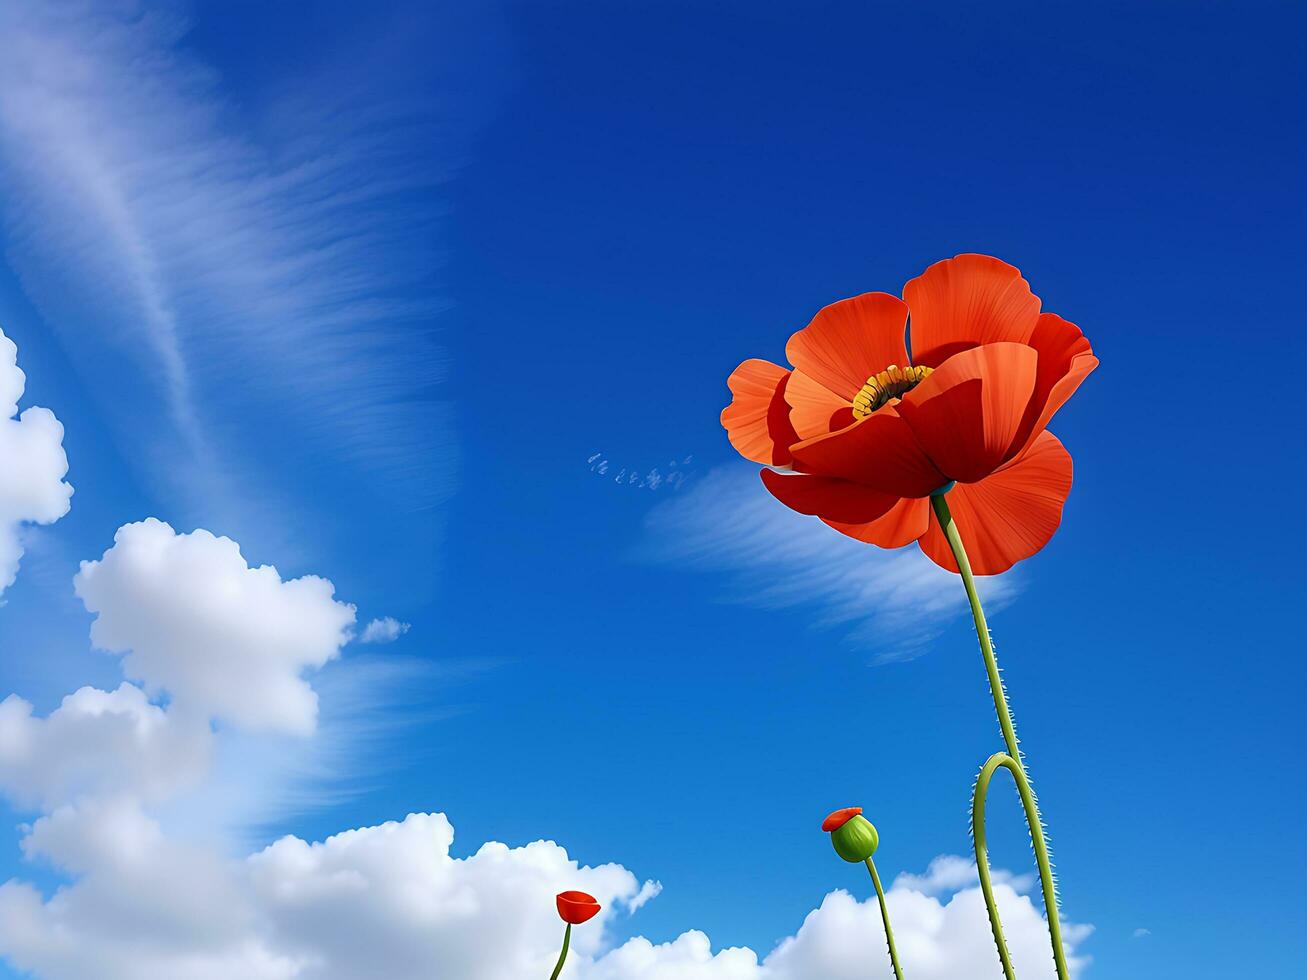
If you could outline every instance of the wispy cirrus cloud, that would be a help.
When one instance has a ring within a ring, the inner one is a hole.
[[[683,495],[657,504],[648,515],[641,556],[713,573],[728,583],[723,598],[769,609],[801,608],[809,613],[816,628],[844,628],[850,641],[873,649],[877,664],[918,657],[951,619],[967,612],[966,598],[955,577],[932,563],[914,546],[887,552],[840,535],[817,520],[794,513],[770,496],[759,482],[756,468],[738,464],[715,468]],[[977,582],[988,610],[998,609],[1016,595],[1020,584],[1011,573]]]
[[[296,85],[236,103],[222,79],[187,47],[187,24],[167,5],[109,0],[48,5],[6,4],[0,9],[0,173],[4,174],[7,254],[32,299],[90,378],[124,437],[152,449],[151,474],[203,501],[206,516],[253,499],[241,470],[275,469],[276,457],[306,443],[389,487],[391,498],[412,509],[439,501],[448,486],[453,453],[446,408],[432,392],[444,365],[432,332],[444,302],[433,287],[438,219],[429,190],[449,177],[469,133],[440,129],[431,109],[367,90],[366,43],[357,44],[349,70],[300,73]],[[258,418],[265,459],[255,461],[236,427]],[[417,152],[418,143],[443,150]]]

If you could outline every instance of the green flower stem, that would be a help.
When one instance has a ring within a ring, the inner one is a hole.
[[[898,959],[892,930],[885,895],[876,869],[872,858],[868,857],[865,862],[870,874],[878,899],[885,932],[887,940],[888,950],[896,980],[903,980],[903,974]]]
[[[561,972],[568,953],[572,926],[569,922],[566,927],[561,953],[556,965],[551,975],[550,980],[557,980]]]
[[[959,532],[943,493],[931,497],[932,506],[956,560],[970,605],[1000,726],[1008,752],[991,756],[982,769],[973,797],[973,835],[978,869],[994,938],[1007,980],[1016,980],[993,893],[984,826],[986,796],[990,780],[998,768],[1006,768],[1013,774],[1024,807],[1040,878],[1054,960],[1059,980],[1068,980],[1069,976],[1062,942],[1056,891],[1045,831],[1021,753],[985,617],[976,589],[970,564]]]

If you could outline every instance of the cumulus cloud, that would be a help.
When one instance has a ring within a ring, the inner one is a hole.
[[[18,405],[25,389],[26,376],[17,365],[17,346],[0,330],[0,463],[0,555],[0,595],[14,582],[23,551],[20,533],[23,523],[50,524],[68,512],[73,488],[63,479],[69,469],[62,443],[64,429],[51,410],[31,406],[19,414]]]
[[[390,616],[369,620],[358,639],[363,643],[380,644],[392,642],[408,632],[411,627],[409,623],[400,621]]]
[[[627,910],[644,888],[630,872],[618,866],[582,867],[557,844],[542,841],[515,848],[491,842],[466,859],[450,857],[453,828],[442,814],[414,814],[401,821],[343,832],[315,844],[289,836],[246,858],[225,860],[216,853],[171,841],[137,806],[116,800],[87,807],[65,807],[37,821],[24,841],[24,851],[82,876],[48,901],[29,885],[11,881],[0,888],[0,949],[12,962],[46,980],[150,980],[177,977],[194,980],[354,980],[366,976],[494,980],[548,974],[561,934],[552,900],[557,891],[573,886],[593,893],[606,907],[592,927],[576,932],[574,947],[579,961],[590,961],[602,948],[605,922]]]
[[[655,506],[648,515],[641,556],[724,576],[730,584],[727,598],[765,608],[801,608],[809,611],[817,628],[845,628],[851,640],[875,650],[877,663],[908,659],[920,654],[951,618],[967,612],[966,598],[955,577],[926,558],[915,545],[889,552],[843,536],[813,518],[799,515],[773,499],[760,484],[755,466],[731,465],[713,469],[689,491]],[[976,584],[991,613],[1015,597],[1018,579],[1010,573],[1000,577],[980,577]]]
[[[714,949],[706,934],[693,929],[664,944],[637,937],[613,948],[607,941],[613,922],[637,909],[652,888],[620,865],[580,866],[558,843],[539,841],[517,848],[489,842],[467,858],[452,858],[453,827],[443,814],[411,814],[405,820],[343,832],[315,844],[290,835],[243,859],[229,859],[167,839],[157,824],[131,804],[115,801],[86,808],[64,807],[36,822],[23,844],[27,852],[82,876],[47,901],[32,887],[15,881],[0,887],[0,948],[15,964],[46,980],[182,978],[186,980],[354,980],[366,976],[401,976],[419,980],[508,980],[546,974],[557,954],[560,930],[551,899],[565,887],[591,891],[605,907],[600,916],[574,934],[573,954],[564,976],[571,980],[857,980],[889,973],[876,899],[859,901],[844,891],[831,892],[792,935],[764,958],[749,948]],[[901,957],[920,980],[985,980],[1002,978],[979,889],[969,888],[941,899],[897,884],[888,895]],[[1029,898],[1003,883],[996,888],[1016,966],[1023,977],[1046,980],[1054,977],[1043,918]],[[1084,926],[1067,929],[1071,950],[1088,934]],[[1072,975],[1081,976],[1086,960],[1072,955]]]
[[[125,654],[124,671],[152,691],[167,691],[176,705],[204,716],[226,720],[252,730],[279,730],[302,734],[313,731],[317,714],[317,696],[301,674],[334,658],[348,638],[355,607],[335,600],[332,582],[313,575],[283,582],[274,566],[249,567],[236,542],[203,530],[181,535],[161,521],[151,519],[119,528],[112,547],[97,561],[83,562],[74,582],[76,593],[96,617],[90,636],[98,648]]]
[[[701,931],[691,930],[666,943],[655,944],[642,937],[631,939],[595,963],[582,965],[573,975],[588,980],[761,980],[768,975],[753,950],[743,947],[730,948],[714,952],[709,937]]]
[[[973,860],[955,855],[942,855],[931,861],[925,873],[921,875],[907,873],[899,874],[892,887],[920,892],[929,895],[941,895],[955,892],[967,886],[977,884],[979,880],[977,866]],[[1033,873],[1018,876],[1014,876],[1000,869],[993,869],[991,877],[995,883],[1009,884],[1018,891],[1023,892],[1031,888],[1037,879]]]
[[[918,980],[997,980],[1003,976],[994,948],[982,895],[978,887],[965,889],[942,899],[897,884],[887,895],[899,955],[905,970]],[[858,980],[878,972],[889,975],[884,932],[875,898],[860,903],[843,891],[828,894],[819,908],[810,914],[796,935],[779,946],[764,964],[766,980],[806,980],[816,976],[831,980]],[[995,891],[1017,975],[1035,980],[1056,978],[1045,921],[1032,901],[1006,884],[998,884]],[[1088,935],[1090,927],[1067,924],[1064,939],[1070,952]],[[1083,956],[1069,956],[1071,976],[1081,976],[1088,962]]]
[[[449,856],[454,830],[443,814],[415,814],[400,822],[339,834],[317,845],[287,837],[248,860],[256,892],[274,927],[274,940],[303,962],[315,964],[298,975],[308,980],[353,980],[359,976],[450,977],[472,980],[547,975],[555,960],[562,929],[553,906],[556,892],[575,887],[594,894],[605,908],[591,928],[575,930],[574,941],[578,959],[589,959],[601,949],[605,925],[628,908],[642,890],[633,873],[615,864],[581,868],[557,843],[540,841],[516,848],[490,842],[466,859]]]
[[[262,923],[232,864],[215,849],[175,841],[133,801],[122,798],[61,807],[36,822],[22,844],[30,859],[48,861],[77,878],[47,900],[33,886],[13,880],[0,887],[0,951],[17,967],[44,980],[96,977],[100,980],[230,980],[290,980],[296,976],[297,965],[274,954],[261,937]]]
[[[89,795],[128,793],[146,800],[164,799],[183,786],[194,782],[207,768],[212,741],[210,727],[203,719],[179,719],[178,713],[150,703],[141,688],[124,683],[112,693],[87,687],[65,697],[60,706],[45,718],[35,717],[32,704],[13,694],[0,703],[0,789],[20,806],[49,808]]]
[[[785,939],[764,959],[749,948],[727,948],[715,952],[706,934],[692,930],[667,943],[655,944],[639,936],[585,965],[578,965],[577,980],[813,980],[855,980],[891,976],[879,906],[873,896],[862,902],[842,890],[829,893],[793,936]],[[993,945],[980,888],[947,888],[942,895],[927,894],[905,883],[932,877],[902,875],[886,896],[903,969],[918,980],[1002,980],[1002,973]],[[1005,882],[995,888],[1017,974],[1036,980],[1053,980],[1056,976],[1043,917],[1030,898]],[[1072,924],[1064,929],[1072,977],[1083,976],[1089,958],[1073,954],[1092,928]],[[931,864],[951,871],[968,864],[962,857],[944,855]],[[935,874],[932,886],[944,888],[944,878]]]

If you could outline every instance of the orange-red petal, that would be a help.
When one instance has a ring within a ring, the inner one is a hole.
[[[721,412],[721,421],[733,446],[744,458],[766,465],[787,465],[790,461],[789,446],[799,440],[789,420],[789,405],[783,400],[790,373],[787,369],[762,359],[750,359],[742,363],[729,377],[728,385],[734,396],[732,402]]]
[[[841,827],[855,816],[862,814],[864,808],[858,807],[849,807],[834,811],[825,818],[822,824],[822,831],[833,832]]]
[[[980,575],[998,574],[1040,550],[1047,543],[1060,524],[1063,507],[1072,485],[1073,467],[1071,456],[1056,437],[1044,430],[1027,452],[1009,465],[975,484],[958,483],[946,498],[974,572]],[[932,509],[929,528],[918,542],[924,553],[939,565],[951,571],[958,571],[951,549]]]
[[[903,366],[908,363],[905,339],[905,331],[908,309],[902,301],[887,293],[871,292],[831,304],[819,311],[808,326],[792,335],[786,347],[786,354],[790,363],[846,402],[851,402],[869,378],[892,364]]]
[[[788,507],[801,513],[850,524],[869,523],[886,513],[899,500],[897,496],[881,493],[864,486],[841,479],[801,474],[782,474],[765,468],[761,473],[763,483],[774,496]]]
[[[1038,358],[1034,349],[1017,343],[994,343],[966,350],[951,357],[901,400],[898,410],[935,466],[949,479],[969,484],[979,481],[1013,457],[1020,449],[1021,424],[1035,386]],[[798,458],[800,443],[790,451]]]
[[[784,392],[784,398],[790,407],[790,421],[800,440],[816,437],[848,426],[854,422],[851,404],[800,370],[794,370],[791,375]]]
[[[824,522],[837,531],[861,541],[889,549],[902,547],[921,537],[928,530],[931,509],[928,498],[902,499],[885,514],[876,520],[865,524],[843,524],[828,520]]]
[[[893,407],[888,405],[845,429],[798,443],[791,450],[796,468],[808,473],[848,480],[897,497],[925,497],[949,480],[932,462],[912,429]]]
[[[580,924],[590,919],[600,911],[601,907],[594,897],[586,893],[578,891],[566,891],[556,895],[556,904],[560,917],[566,922],[573,925]]]
[[[1070,397],[1084,379],[1099,365],[1089,342],[1077,326],[1054,314],[1042,313],[1029,343],[1038,353],[1038,370],[1035,389],[1023,420],[1021,441],[1023,448],[1028,447],[1051,420],[1055,413]]]
[[[937,367],[954,353],[978,345],[1000,342],[1027,343],[1034,331],[1041,304],[1017,268],[989,255],[963,254],[933,264],[920,276],[908,282],[904,288],[904,299],[912,312],[910,332],[913,364]]]

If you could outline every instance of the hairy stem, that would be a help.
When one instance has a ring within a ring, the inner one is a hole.
[[[557,980],[561,972],[566,959],[570,943],[570,935],[572,926],[569,922],[566,927],[560,956],[549,980]]]
[[[985,804],[990,779],[998,768],[1006,768],[1013,773],[1025,812],[1040,878],[1054,960],[1059,980],[1068,980],[1069,975],[1062,942],[1055,884],[1046,836],[1033,790],[1024,764],[985,617],[964,545],[943,493],[931,497],[932,506],[953,552],[969,601],[992,695],[1007,752],[994,755],[986,763],[977,782],[973,799],[973,835],[978,869],[995,942],[1007,980],[1016,980],[993,893],[984,826]]]
[[[878,899],[888,946],[888,951],[896,980],[903,980],[903,974],[898,959],[885,896],[877,871],[871,857],[868,857],[865,862],[870,874]]]

